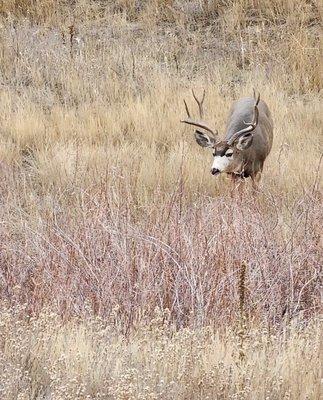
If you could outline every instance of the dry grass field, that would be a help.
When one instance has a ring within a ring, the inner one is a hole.
[[[0,11],[0,400],[104,399],[109,400],[320,399],[320,295],[322,255],[322,54],[321,27],[323,9],[320,0],[205,0],[195,1],[173,0],[1,0]],[[255,196],[247,181],[242,196],[234,195],[229,179],[210,175],[212,154],[195,143],[192,129],[179,122],[185,116],[184,97],[193,110],[192,87],[199,93],[206,89],[206,119],[224,135],[226,116],[233,100],[258,90],[271,109],[274,121],[274,145],[265,165],[259,193]]]

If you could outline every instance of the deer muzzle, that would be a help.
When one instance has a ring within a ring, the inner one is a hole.
[[[212,168],[211,170],[211,174],[215,176],[221,173],[221,171],[220,170],[216,168]]]

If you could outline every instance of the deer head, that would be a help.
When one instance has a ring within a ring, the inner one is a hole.
[[[204,112],[203,109],[203,103],[205,99],[205,89],[201,100],[198,99],[193,90],[192,91],[193,96],[198,105],[200,118],[199,120],[193,120],[185,100],[184,101],[187,117],[187,118],[180,121],[182,122],[205,130],[206,132],[199,130],[200,129],[195,130],[195,137],[197,142],[200,146],[212,149],[214,158],[211,170],[212,175],[217,175],[223,172],[241,174],[243,171],[243,165],[245,157],[245,153],[253,143],[253,133],[258,123],[259,112],[258,107],[260,99],[260,94],[256,97],[254,90],[254,95],[253,117],[251,122],[247,122],[243,121],[246,127],[232,134],[229,139],[221,140],[218,137],[218,131],[209,127],[207,123],[203,121]]]

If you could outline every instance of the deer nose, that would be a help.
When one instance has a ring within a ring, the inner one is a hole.
[[[216,168],[212,168],[211,171],[212,175],[216,175],[220,173],[220,170]]]

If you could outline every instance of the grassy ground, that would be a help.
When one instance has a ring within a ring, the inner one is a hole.
[[[245,330],[242,340],[240,332],[231,328],[221,333],[210,326],[194,330],[187,329],[175,330],[168,324],[169,313],[156,312],[153,320],[135,326],[125,339],[117,328],[98,318],[84,318],[78,322],[62,322],[58,316],[47,311],[42,312],[38,318],[25,319],[18,315],[26,310],[20,309],[1,311],[0,342],[3,348],[1,355],[1,395],[3,399],[111,399],[115,400],[160,399],[298,399],[320,399],[320,327],[317,321],[300,330],[294,326],[284,327],[281,332],[269,332],[266,327]]]
[[[322,147],[322,94],[319,23],[323,13],[319,1],[256,0],[222,1],[81,1],[22,0],[0,2],[0,245],[0,297],[3,310],[1,317],[0,365],[4,371],[0,385],[1,399],[81,398],[132,399],[319,398],[317,345],[319,340],[318,314],[320,307],[319,278],[322,261],[321,161]],[[248,183],[243,198],[232,196],[230,182],[223,177],[214,179],[209,172],[213,156],[195,144],[192,130],[179,122],[184,115],[183,98],[194,108],[190,90],[207,91],[206,118],[224,135],[226,117],[232,100],[252,93],[255,86],[272,111],[275,126],[273,149],[265,164],[260,194],[252,197]],[[245,260],[247,266],[241,287],[241,266]],[[244,292],[243,313],[238,305]],[[18,377],[24,377],[21,386],[16,384]],[[309,372],[304,374],[303,359]]]

